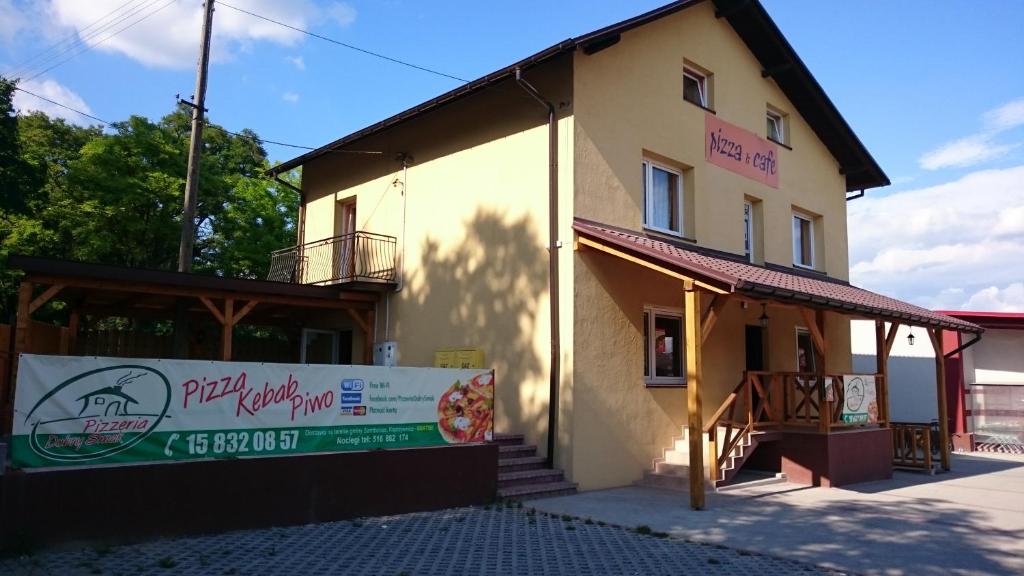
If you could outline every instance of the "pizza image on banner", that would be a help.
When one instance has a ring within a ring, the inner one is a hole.
[[[23,354],[19,359],[11,449],[12,465],[16,468],[117,465],[218,458],[243,458],[427,446],[486,441],[493,437],[493,370],[469,369],[286,364],[58,356]]]
[[[448,443],[480,442],[490,441],[492,437],[493,423],[493,379],[491,374],[482,374],[473,378],[466,384],[457,381],[442,396],[438,404],[439,430]]]

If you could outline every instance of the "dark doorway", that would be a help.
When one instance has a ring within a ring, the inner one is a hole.
[[[764,328],[754,325],[746,325],[745,330],[746,366],[746,371],[763,371],[765,368],[764,355]]]
[[[353,339],[353,332],[350,330],[344,330],[339,333],[339,363],[348,365],[352,364],[353,357],[352,353]]]

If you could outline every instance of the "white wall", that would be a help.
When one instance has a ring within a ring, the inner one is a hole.
[[[938,414],[935,375],[934,351],[927,333],[921,328],[911,329],[902,325],[898,330],[888,362],[890,405],[892,421],[927,422],[936,419]],[[875,326],[874,321],[862,320],[852,320],[851,324],[851,345],[853,356],[853,372],[858,373],[874,373],[876,369]],[[910,346],[906,337],[912,332],[915,337],[915,344]]]

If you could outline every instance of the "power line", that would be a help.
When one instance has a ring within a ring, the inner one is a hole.
[[[276,20],[253,12],[236,7],[221,1],[220,5],[231,9],[298,32],[356,51],[401,65],[439,76],[465,83],[471,82],[469,80],[395,58],[365,49],[291,25]]]
[[[38,53],[22,61],[13,67],[9,76],[13,76],[13,72],[20,70],[28,66],[32,62],[67,43],[69,45],[79,42],[79,37],[87,31],[91,29],[131,4],[139,0],[129,0],[119,6],[75,33],[70,35],[65,38],[55,42],[45,49]]]
[[[67,58],[56,63],[32,75],[28,80],[33,79],[65,63],[90,50],[123,32],[146,20],[170,6],[178,0],[168,0],[167,2],[132,22],[109,35],[92,44],[85,44],[85,48],[76,52]],[[139,11],[137,11],[117,21],[118,24]],[[147,7],[151,6],[157,2],[150,3]]]
[[[226,129],[220,126],[212,124],[207,124],[207,127],[217,129],[230,135],[242,138],[261,144],[268,144],[311,151],[318,148],[308,146],[292,144],[258,137],[243,133],[235,132]],[[56,101],[20,87],[15,86],[15,89],[52,104],[96,121],[108,126],[113,125],[114,123]],[[334,153],[365,154],[383,154],[379,151],[361,150],[330,150]]]

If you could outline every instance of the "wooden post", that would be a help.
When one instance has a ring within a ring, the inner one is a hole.
[[[375,345],[373,332],[375,327],[375,315],[373,310],[369,310],[365,313],[367,314],[365,329],[364,363],[367,365],[372,365],[373,361],[374,345]]]
[[[10,432],[13,420],[8,417],[8,413],[12,412],[13,400],[16,393],[17,379],[19,362],[21,354],[29,351],[31,346],[31,315],[29,311],[34,287],[32,282],[24,279],[19,286],[13,354],[11,361],[11,370],[8,388],[0,397],[0,404],[3,408],[3,418],[1,434]]]
[[[704,509],[705,501],[703,450],[702,393],[701,386],[702,375],[701,356],[702,341],[700,292],[694,287],[692,282],[684,282],[685,322],[685,333],[686,353],[689,456],[690,504],[694,510]],[[710,434],[715,435],[718,430],[712,430]]]
[[[222,360],[226,361],[230,361],[232,356],[232,341],[234,322],[234,299],[226,299],[222,326]]]
[[[945,364],[942,345],[942,328],[928,329],[935,353],[936,384],[938,406],[939,438],[938,437],[941,459],[941,464],[944,471],[950,471],[950,452],[949,447],[950,439],[948,425],[947,400],[945,381]]]
[[[77,351],[77,339],[79,328],[80,318],[79,314],[76,310],[72,310],[69,314],[68,335],[68,355],[75,355]]]

